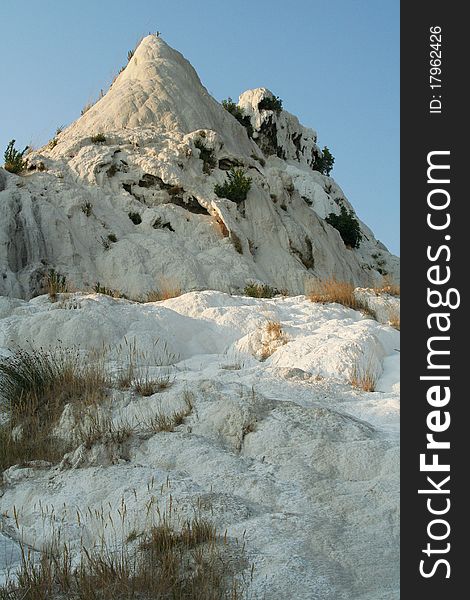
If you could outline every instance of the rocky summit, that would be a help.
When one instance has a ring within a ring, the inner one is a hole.
[[[152,35],[144,38],[107,93],[47,145],[27,154],[27,171],[20,177],[0,168],[0,293],[29,298],[41,292],[44,276],[52,268],[80,290],[92,289],[96,282],[134,298],[158,287],[163,280],[184,291],[210,289],[231,292],[242,291],[249,281],[261,282],[292,293],[304,293],[311,281],[333,276],[360,285],[371,285],[385,274],[397,280],[399,262],[374,236],[368,227],[359,221],[361,240],[357,248],[347,247],[337,229],[324,220],[328,215],[345,212],[357,218],[344,193],[332,178],[316,170],[322,154],[314,130],[304,127],[287,110],[272,109],[274,95],[264,87],[241,94],[237,108],[244,117],[238,120],[207,92],[190,63],[160,38]],[[232,170],[240,170],[251,183],[246,197],[232,200],[213,190],[223,186]]]

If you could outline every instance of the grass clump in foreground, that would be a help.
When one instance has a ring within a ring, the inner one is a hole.
[[[22,567],[18,575],[0,588],[0,599],[5,600],[121,600],[239,600],[245,597],[246,586],[236,574],[246,566],[243,547],[231,545],[225,536],[221,537],[211,522],[199,516],[186,520],[180,528],[173,526],[167,510],[157,523],[144,532],[134,531],[111,548],[104,540],[92,548],[82,547],[77,562],[73,561],[72,549],[61,539],[59,530],[49,548],[43,552],[40,560],[31,558],[27,549],[23,549]]]
[[[52,350],[36,349],[15,351],[12,356],[0,360],[0,387],[2,391],[1,408],[6,414],[8,420],[0,426],[0,472],[15,464],[22,464],[35,460],[43,460],[57,462],[69,448],[53,436],[53,431],[59,420],[67,403],[83,406],[98,404],[106,398],[109,381],[102,361],[98,355],[83,357],[77,349],[60,347]]]
[[[375,318],[374,312],[361,300],[357,298],[354,292],[354,285],[348,282],[338,280],[333,277],[326,280],[316,282],[311,288],[308,296],[310,301],[318,303],[337,303],[349,308],[363,312],[366,315]]]

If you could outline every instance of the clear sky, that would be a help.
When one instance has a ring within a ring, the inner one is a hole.
[[[196,69],[209,92],[218,100],[231,96],[236,100],[241,92],[253,87],[267,87],[283,99],[284,108],[297,116],[303,124],[317,130],[319,146],[327,145],[337,160],[332,173],[359,215],[394,253],[399,253],[399,0],[198,0],[22,0],[22,2],[0,2],[0,151],[14,137],[21,148],[28,144],[41,145],[53,136],[55,129],[76,119],[85,103],[97,98],[101,88],[105,91],[119,68],[127,62],[127,54],[141,36],[159,30],[166,42],[183,53]]]

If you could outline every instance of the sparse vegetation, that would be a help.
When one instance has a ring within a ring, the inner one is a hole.
[[[181,409],[168,414],[166,414],[160,410],[153,416],[148,418],[145,423],[148,429],[154,433],[164,432],[173,432],[176,427],[181,425],[188,416],[190,416],[194,409],[193,396],[190,392],[186,391],[183,396],[184,403],[184,407]]]
[[[288,340],[286,335],[283,330],[280,322],[276,320],[268,320],[264,327],[261,350],[259,355],[260,359],[264,361],[270,356],[281,346],[287,343]]]
[[[82,108],[81,112],[81,116],[82,116],[91,109],[94,104],[93,102],[89,102]]]
[[[329,176],[333,167],[335,160],[329,149],[325,146],[322,151],[321,156],[317,154],[315,162],[313,166],[314,170],[318,171],[324,175]]]
[[[246,285],[244,289],[244,295],[256,298],[272,298],[279,292],[275,289],[267,284],[260,284],[252,282]]]
[[[112,445],[121,445],[132,436],[134,429],[128,422],[120,422],[116,423],[107,415],[100,412],[97,406],[93,406],[91,411],[86,412],[86,418],[78,424],[75,434],[76,442],[84,445],[86,449],[90,449],[97,444],[102,444],[108,447]]]
[[[377,381],[377,376],[374,370],[370,364],[366,366],[362,365],[359,360],[354,363],[351,373],[350,380],[349,382],[352,386],[366,392],[375,392]]]
[[[142,219],[140,214],[136,212],[129,212],[128,215],[131,221],[136,225],[138,225],[142,223]]]
[[[172,505],[158,512],[157,519],[150,516],[150,505],[147,511],[151,523],[146,531],[132,530],[127,532],[127,506],[122,499],[123,523],[126,527],[120,537],[108,542],[104,536],[92,547],[83,544],[76,559],[73,550],[63,539],[63,531],[58,527],[51,542],[38,559],[29,552],[27,546],[22,546],[22,565],[20,571],[0,587],[0,599],[5,600],[133,600],[239,600],[244,596],[247,584],[242,584],[237,575],[241,565],[245,566],[243,547],[230,547],[227,536],[221,536],[211,522],[198,513],[192,518],[182,520],[176,517],[176,512]],[[113,522],[111,516],[102,520],[103,528],[111,529]],[[87,513],[80,511],[81,519],[89,526]]]
[[[8,144],[4,154],[4,169],[11,173],[18,174],[22,172],[26,167],[27,161],[23,159],[24,154],[28,149],[27,145],[22,152],[15,149],[15,140],[13,139]]]
[[[70,290],[68,284],[66,280],[66,276],[60,274],[53,269],[50,269],[45,279],[45,287],[51,301],[54,302],[57,300],[57,295],[61,293],[66,293]]]
[[[231,232],[230,234],[230,238],[235,249],[237,253],[242,254],[243,254],[243,246],[241,241],[239,237],[235,232]]]
[[[326,280],[317,282],[312,285],[309,292],[309,297],[310,301],[320,303],[337,303],[349,308],[360,311],[369,316],[375,318],[373,311],[361,300],[357,298],[354,292],[354,285],[348,282],[338,280],[333,277]]]
[[[253,136],[253,128],[251,124],[251,120],[249,116],[244,114],[244,110],[240,107],[229,97],[228,99],[222,101],[222,105],[228,112],[234,116],[241,125],[244,126],[247,131],[248,136],[251,137]]]
[[[159,287],[157,290],[153,290],[147,293],[145,297],[145,302],[156,302],[166,300],[173,298],[178,297],[182,294],[182,290],[175,282],[168,279],[162,278],[159,283]]]
[[[87,201],[82,204],[81,207],[82,212],[88,217],[91,216],[93,207],[91,203]]]
[[[100,284],[100,282],[98,282],[94,285],[93,290],[94,292],[100,294],[106,295],[115,298],[122,298],[127,299],[127,296],[123,293],[117,290],[109,288]]]
[[[227,179],[225,183],[221,185],[217,183],[214,188],[214,191],[217,196],[221,198],[226,198],[235,202],[239,203],[245,200],[250,189],[252,180],[246,175],[244,170],[240,168],[237,169],[233,168],[227,173]]]
[[[108,377],[105,371],[102,360],[98,354],[87,357],[82,356],[78,350],[60,347],[50,350],[41,349],[17,350],[9,357],[0,360],[0,384],[2,391],[2,409],[7,413],[7,421],[0,426],[0,471],[14,464],[22,463],[32,460],[44,460],[55,462],[61,458],[67,449],[63,443],[53,437],[53,430],[59,419],[66,404],[78,404],[82,406],[101,403],[107,396]]]
[[[398,308],[393,309],[392,307],[389,312],[388,324],[392,327],[399,331],[400,331],[400,313],[398,309]]]
[[[282,105],[282,100],[277,96],[266,96],[258,103],[258,110],[271,110],[279,114],[283,110]]]
[[[396,297],[400,297],[400,284],[394,283],[390,277],[386,275],[387,276],[383,276],[381,284],[373,288],[374,292],[378,295],[383,294],[388,294]]]
[[[362,236],[359,223],[352,211],[348,211],[344,206],[341,206],[341,211],[339,215],[331,213],[325,218],[326,222],[338,230],[345,245],[352,248],[358,248],[362,239]]]
[[[95,144],[101,143],[105,143],[106,142],[106,138],[103,133],[99,133],[90,137],[91,141],[91,142]]]
[[[210,174],[211,170],[217,166],[217,162],[214,153],[213,149],[209,148],[203,143],[201,139],[196,139],[194,143],[195,147],[199,150],[199,156],[203,163],[203,173]]]
[[[165,375],[158,377],[149,378],[148,372],[141,375],[135,375],[132,386],[135,392],[144,397],[147,397],[167,389],[172,385],[172,381],[169,375]]]

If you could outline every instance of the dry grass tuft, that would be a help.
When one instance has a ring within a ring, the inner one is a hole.
[[[58,294],[65,293],[69,292],[69,286],[64,275],[57,273],[54,269],[50,269],[44,280],[44,285],[46,292],[49,296],[50,301],[54,303],[57,299]]]
[[[162,301],[181,296],[183,292],[180,287],[170,281],[164,280],[160,281],[159,289],[148,292],[144,300],[146,302],[155,302]]]
[[[182,424],[187,417],[192,413],[194,408],[193,395],[189,392],[185,392],[183,397],[185,404],[183,409],[173,412],[168,415],[159,410],[154,416],[153,416],[146,420],[144,424],[151,432],[156,433],[165,431],[166,432],[173,432],[176,427]]]
[[[384,276],[380,285],[373,288],[373,290],[377,295],[384,294],[388,294],[392,296],[400,297],[400,285],[392,282],[390,276]]]
[[[0,599],[6,600],[142,600],[241,600],[247,587],[237,577],[237,573],[245,564],[243,548],[237,547],[235,556],[225,537],[220,536],[210,521],[200,517],[187,520],[180,529],[172,526],[170,518],[166,512],[158,523],[145,532],[133,531],[113,548],[103,542],[90,549],[82,546],[78,562],[74,561],[70,547],[60,539],[60,530],[56,535],[50,547],[42,553],[40,560],[34,559],[24,547],[22,567],[17,577],[0,587]]]
[[[147,374],[142,377],[138,377],[134,378],[133,385],[133,390],[142,396],[147,397],[167,389],[172,385],[172,381],[169,375],[165,375],[157,378],[149,378]]]
[[[60,347],[54,350],[18,350],[11,356],[0,361],[0,384],[3,398],[2,403],[7,415],[7,422],[0,426],[0,437],[2,442],[0,452],[0,471],[12,465],[35,460],[43,460],[55,462],[61,458],[67,449],[63,443],[53,438],[52,432],[58,422],[66,404],[87,406],[99,404],[107,398],[107,388],[110,382],[99,354],[86,357],[81,356],[78,350]]]
[[[377,376],[373,369],[371,365],[361,366],[358,360],[353,367],[349,383],[354,387],[363,391],[368,392],[374,392],[376,387],[377,381]]]
[[[264,361],[276,351],[281,346],[288,342],[287,336],[283,330],[280,321],[268,320],[264,326],[264,333],[265,333],[260,353],[260,359]]]
[[[356,298],[354,291],[354,285],[348,282],[338,280],[333,277],[324,281],[320,281],[313,284],[308,295],[310,301],[320,303],[337,303],[349,308],[360,311],[369,316],[375,318],[374,312],[362,301]]]
[[[400,313],[398,309],[391,309],[389,313],[389,317],[388,324],[392,327],[399,331],[400,331]]]
[[[95,406],[93,411],[87,415],[85,422],[81,423],[77,433],[78,441],[85,446],[86,449],[90,449],[95,445],[100,443],[105,445],[114,444],[121,445],[132,436],[134,429],[130,424],[123,422],[119,424],[115,424],[109,416],[101,414]]]

